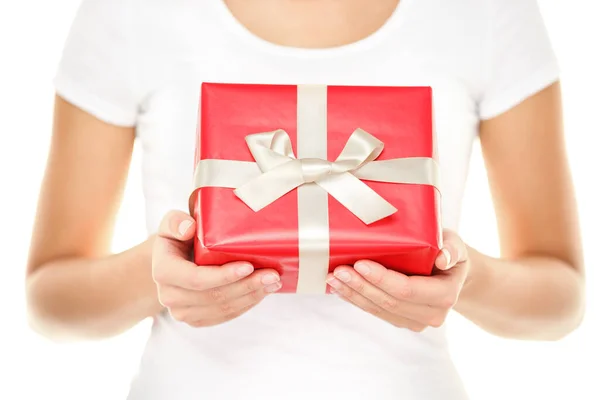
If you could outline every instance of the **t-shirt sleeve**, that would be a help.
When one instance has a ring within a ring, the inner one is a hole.
[[[479,117],[484,120],[494,117],[510,109],[529,97],[553,83],[559,78],[559,67],[537,0],[488,0],[489,5],[487,33],[485,50],[486,54],[484,63],[485,75],[479,106]]]
[[[137,105],[135,89],[134,51],[130,1],[124,0],[83,0],[78,9],[68,34],[53,82],[57,95],[101,120],[119,126],[135,126],[137,112]]]

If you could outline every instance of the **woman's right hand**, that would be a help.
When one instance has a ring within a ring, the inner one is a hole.
[[[188,259],[192,249],[194,236],[196,231],[195,222],[189,215],[179,211],[171,211],[163,219],[153,245],[152,264],[153,278],[157,285],[159,302],[168,309],[173,318],[194,327],[202,327],[216,325],[238,317],[252,308],[260,302],[268,295],[275,292],[281,288],[280,278],[277,272],[271,269],[254,270],[253,266],[246,262],[234,262],[219,266],[198,266]]]

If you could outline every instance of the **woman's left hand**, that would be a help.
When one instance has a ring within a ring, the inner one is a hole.
[[[332,291],[346,301],[398,327],[406,328],[419,333],[428,327],[440,327],[445,321],[448,313],[455,305],[469,273],[470,268],[466,246],[456,233],[445,230],[444,235],[444,245],[435,262],[434,273],[430,276],[409,276],[390,270],[375,262],[367,260],[357,261],[354,266],[340,266],[327,276],[327,283],[332,287]]]

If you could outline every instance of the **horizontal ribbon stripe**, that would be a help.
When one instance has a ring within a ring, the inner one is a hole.
[[[310,183],[315,183],[337,200],[367,225],[391,215],[397,211],[393,206],[360,180],[365,180],[401,184],[418,184],[439,187],[439,169],[435,159],[424,157],[402,158],[386,160],[375,160],[383,150],[383,143],[361,129],[357,129],[351,136],[339,157],[333,162],[317,158],[296,159],[292,150],[291,140],[285,131],[279,130],[251,135],[247,136],[247,143],[257,163],[228,160],[201,160],[196,168],[195,179],[196,188],[210,186],[234,188],[234,193],[255,212],[260,210],[294,189]]]
[[[232,160],[210,159],[205,159],[198,162],[195,170],[194,179],[194,185],[195,189],[207,187],[237,188],[254,179],[261,175],[261,171],[257,164],[253,162],[238,161]]]
[[[439,188],[440,184],[439,168],[437,162],[431,158],[421,157],[423,158],[407,158],[373,161],[362,166],[358,169],[349,172],[361,180],[403,184],[414,184],[429,185]],[[256,162],[214,159],[204,159],[197,163],[194,176],[194,188],[211,187],[238,188],[262,175],[262,171]]]

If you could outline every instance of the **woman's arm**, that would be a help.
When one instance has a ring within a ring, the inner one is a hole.
[[[110,254],[110,238],[128,170],[134,139],[133,129],[106,124],[57,97],[54,132],[48,164],[40,198],[38,217],[35,225],[27,274],[27,292],[31,326],[44,335],[56,339],[103,338],[121,333],[145,318],[156,314],[165,307],[175,319],[195,327],[202,327],[220,324],[242,315],[281,288],[280,278],[276,271],[269,269],[254,270],[253,266],[245,262],[234,262],[221,266],[198,266],[188,260],[196,229],[194,220],[187,214],[174,210],[166,213],[156,234],[136,247],[116,255]]]
[[[560,85],[556,83],[525,101],[513,109],[481,124],[481,143],[497,217],[501,249],[501,260],[486,256],[472,249],[467,249],[471,265],[470,274],[456,306],[457,311],[483,328],[498,335],[520,338],[543,339],[559,338],[573,330],[581,321],[584,309],[584,273],[579,232],[577,209],[564,142]]]
[[[368,260],[360,260],[353,266],[341,266],[328,276],[328,282],[341,297],[368,312],[397,326],[419,332],[429,326],[438,327],[444,323],[449,310],[453,308],[488,332],[501,336],[520,339],[553,340],[561,338],[575,329],[581,321],[584,309],[584,277],[576,205],[563,141],[560,84],[554,84],[500,116],[482,123],[481,140],[498,219],[502,251],[502,259],[486,256],[465,245],[455,232],[444,231],[444,246],[435,262],[436,268],[432,276],[407,276]]]
[[[134,142],[134,129],[109,125],[57,97],[55,105],[54,126],[49,157],[40,195],[37,216],[34,227],[26,278],[29,314],[32,327],[44,335],[57,339],[74,337],[106,337],[122,332],[147,317],[156,314],[160,308],[151,272],[152,238],[122,254],[110,255],[110,245],[113,227],[127,175]]]

